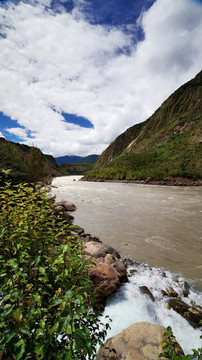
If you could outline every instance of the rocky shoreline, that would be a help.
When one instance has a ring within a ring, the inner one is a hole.
[[[80,180],[80,181],[97,182],[119,183],[136,184],[144,184],[153,185],[176,186],[202,186],[202,180],[196,180],[185,178],[179,178],[181,177],[175,178],[170,178],[170,180],[163,180],[155,181],[150,177],[149,177],[145,180],[114,180],[94,179],[88,179],[84,177],[83,176]]]
[[[108,296],[114,293],[125,283],[129,281],[131,276],[138,272],[144,271],[144,269],[153,270],[147,265],[138,263],[128,258],[122,258],[118,251],[90,234],[85,233],[84,229],[80,227],[74,227],[71,232],[76,235],[83,245],[83,253],[95,264],[89,270],[89,274],[103,307]],[[137,352],[140,360],[144,360],[159,359],[159,354],[162,350],[161,346],[164,332],[167,330],[161,326],[143,322],[129,327],[114,337],[107,340],[106,344],[100,349],[97,356],[97,360],[114,359],[136,359]],[[190,287],[186,281],[180,282],[177,278],[174,286],[168,286],[160,290],[160,295],[168,309],[172,309],[183,317],[194,328],[200,328],[202,317],[202,309],[200,305],[193,302],[193,300],[189,299]],[[67,221],[73,220],[73,216],[69,213],[76,210],[76,206],[66,201],[57,202],[56,210],[62,212]],[[139,287],[140,292],[152,302],[158,302],[154,290],[142,284]],[[167,274],[162,271],[161,276],[166,278]],[[149,356],[146,350],[149,346]],[[116,351],[115,355],[112,349]]]

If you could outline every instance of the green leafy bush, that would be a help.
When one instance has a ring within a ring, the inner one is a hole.
[[[164,333],[164,338],[162,343],[162,347],[164,352],[159,355],[159,359],[160,358],[171,360],[191,360],[196,359],[201,360],[202,358],[202,348],[201,348],[197,350],[192,349],[193,353],[192,354],[184,355],[183,355],[181,350],[178,344],[177,344],[175,336],[173,334],[172,328],[169,326],[166,333]]]
[[[101,331],[98,314],[94,309],[96,298],[87,270],[91,265],[82,254],[82,245],[76,236],[72,236],[69,225],[62,221],[60,215],[56,215],[54,204],[37,188],[35,192],[32,187],[23,184],[12,187],[7,183],[5,188],[0,188],[0,303],[1,307],[0,320],[0,359],[13,358],[17,360],[24,359],[94,359],[97,344],[104,339],[106,331],[104,326]]]

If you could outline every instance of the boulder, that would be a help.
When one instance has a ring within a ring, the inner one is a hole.
[[[127,271],[126,267],[125,266],[121,260],[116,260],[110,265],[118,272],[119,276],[119,279],[121,283],[123,283],[128,282]]]
[[[147,286],[141,286],[139,287],[142,294],[147,295],[154,303],[155,299],[153,295],[150,290],[149,290]]]
[[[159,360],[159,354],[163,352],[162,345],[163,335],[167,330],[163,327],[158,325],[154,325],[146,322],[139,322],[141,323],[136,323],[125,329],[117,335],[107,340],[105,344],[99,349],[97,356],[97,360],[155,360]],[[178,343],[179,352],[183,354],[183,352]],[[112,350],[114,349],[116,353]]]
[[[182,294],[184,297],[188,297],[188,296],[190,292],[190,288],[189,284],[185,281],[184,280]]]
[[[120,259],[120,255],[114,248],[109,245],[103,243],[99,243],[96,241],[88,241],[85,245],[85,250],[84,250],[86,254],[90,254],[96,258],[103,257],[101,258],[105,258],[107,254],[111,254],[115,256],[118,259]]]
[[[76,211],[76,206],[74,204],[67,201],[62,200],[62,201],[59,202],[58,205],[63,206],[66,210],[71,212]]]
[[[168,304],[169,308],[171,308],[182,316],[195,328],[197,328],[201,326],[200,322],[202,319],[202,312],[197,308],[193,306],[191,306],[179,299],[175,299],[177,298],[173,299],[169,299]]]
[[[72,226],[72,231],[71,232],[75,234],[82,235],[84,233],[84,229],[78,226],[79,227],[75,226],[73,228]]]
[[[69,221],[69,220],[73,220],[75,218],[65,210],[63,212],[63,217]]]
[[[178,297],[178,293],[171,287],[166,287],[166,291],[169,296],[172,297]]]
[[[111,266],[105,263],[96,261],[94,258],[90,259],[96,263],[96,265],[89,268],[89,274],[92,281],[95,287],[96,292],[103,298],[104,298],[116,291],[119,287],[120,285],[119,276],[116,270]]]
[[[89,242],[85,243],[84,250],[84,254],[89,254],[93,256],[94,256],[95,253],[104,247],[104,244],[103,243],[99,243],[94,241],[87,241]]]

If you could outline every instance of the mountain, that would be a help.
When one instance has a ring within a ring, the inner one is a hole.
[[[62,164],[66,164],[87,163],[94,163],[98,157],[98,155],[93,155],[95,154],[84,157],[78,156],[71,156],[65,155],[67,156],[57,157],[55,158],[58,165]]]
[[[202,88],[202,70],[196,77],[182,86],[171,95],[156,111],[150,118],[143,122],[131,127],[115,139],[103,153],[98,158],[94,166],[94,170],[88,172],[84,175],[88,179],[112,179],[143,180],[149,177],[155,180],[170,180],[177,177],[185,178],[198,179],[202,178],[202,169],[201,165],[202,153],[202,143],[201,139],[202,131],[202,104],[201,100]]]
[[[38,148],[34,147],[30,147],[24,144],[14,143],[9,141],[4,138],[0,138],[0,172],[3,170],[10,170],[9,176],[15,184],[16,183],[26,181],[34,182],[36,181],[43,180],[48,177],[57,176],[61,176],[62,174],[56,163],[55,159],[50,155],[46,155],[41,152]]]

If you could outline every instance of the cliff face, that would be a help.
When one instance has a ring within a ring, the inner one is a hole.
[[[61,173],[53,156],[43,154],[39,149],[22,144],[16,143],[11,142],[3,138],[0,138],[0,171],[3,169],[9,169],[11,178],[15,182],[26,181],[30,181],[41,180],[45,177],[50,176],[60,176]]]
[[[125,176],[129,178],[144,178],[151,175],[155,178],[156,175],[162,171],[164,175],[201,178],[201,169],[200,158],[202,154],[201,144],[202,126],[202,104],[201,100],[202,90],[202,70],[196,77],[182,86],[169,97],[151,117],[144,122],[133,126],[117,137],[114,141],[101,155],[95,163],[95,169],[100,169],[112,167],[120,167],[125,170]]]

